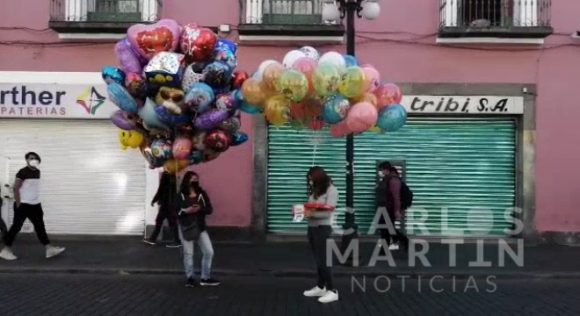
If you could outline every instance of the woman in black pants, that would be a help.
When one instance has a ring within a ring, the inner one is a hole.
[[[309,191],[309,202],[318,204],[324,209],[305,209],[305,215],[308,219],[308,238],[310,246],[313,252],[317,267],[318,277],[317,285],[313,288],[304,292],[304,296],[309,297],[318,297],[318,301],[322,303],[330,303],[338,300],[338,293],[333,284],[331,267],[333,262],[326,262],[326,252],[327,242],[332,232],[332,220],[333,212],[336,207],[339,196],[337,188],[332,183],[332,181],[323,168],[319,167],[314,167],[309,170],[307,175]]]

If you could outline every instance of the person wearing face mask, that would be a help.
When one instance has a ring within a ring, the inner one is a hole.
[[[211,270],[214,252],[210,237],[207,231],[206,216],[212,214],[213,208],[208,195],[204,189],[200,186],[198,174],[192,171],[187,171],[183,177],[178,202],[180,208],[178,214],[179,232],[183,247],[183,260],[186,277],[186,287],[196,287],[194,268],[194,243],[196,240],[202,252],[201,269],[201,276],[199,284],[202,286],[216,286],[221,285],[219,281],[211,277]]]
[[[400,246],[406,250],[408,246],[408,239],[403,232],[404,221],[404,211],[411,205],[406,205],[405,197],[409,194],[412,200],[412,193],[401,179],[397,170],[387,160],[379,164],[377,173],[379,180],[376,190],[376,203],[379,208],[383,207],[386,208],[392,227],[395,228],[395,220],[399,220],[401,227],[393,232],[386,228],[380,228],[381,237],[389,246],[389,250],[398,250]],[[381,216],[378,223],[384,225],[387,219]]]
[[[45,246],[46,254],[46,258],[50,258],[58,255],[65,251],[65,247],[58,247],[51,245],[47,235],[43,218],[43,211],[40,200],[40,172],[39,168],[41,161],[41,157],[36,153],[30,152],[25,155],[27,163],[27,167],[22,168],[17,174],[14,186],[14,217],[12,226],[4,238],[5,246],[0,253],[0,258],[8,260],[14,260],[18,258],[12,252],[11,248],[16,237],[20,231],[26,219],[29,219],[33,225],[39,241]]]
[[[307,205],[305,211],[305,216],[308,220],[308,230],[307,232],[308,240],[316,262],[318,276],[317,285],[311,289],[304,291],[303,295],[307,297],[316,297],[320,303],[331,303],[339,300],[338,292],[334,286],[331,267],[333,262],[327,262],[327,240],[331,237],[333,212],[337,205],[339,197],[338,189],[333,185],[332,180],[323,168],[316,166],[310,169],[307,173],[309,204],[313,203],[318,204],[321,209],[309,209]]]
[[[181,246],[181,242],[179,238],[177,223],[177,216],[176,212],[177,208],[177,191],[176,178],[166,171],[164,171],[160,178],[160,183],[157,192],[152,200],[151,205],[159,204],[159,208],[154,231],[151,233],[150,237],[143,240],[146,244],[155,245],[157,241],[158,236],[161,231],[164,222],[166,218],[173,233],[174,242],[166,245],[169,248],[176,248]]]

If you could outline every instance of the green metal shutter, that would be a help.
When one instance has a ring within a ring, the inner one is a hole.
[[[505,229],[513,225],[511,210],[515,202],[515,157],[516,135],[515,121],[508,119],[442,119],[411,117],[405,127],[400,131],[390,134],[365,133],[355,138],[355,208],[361,234],[366,234],[375,214],[374,195],[377,162],[384,160],[404,162],[406,181],[414,193],[413,207],[408,212],[408,228],[422,216],[429,235],[457,235],[441,229],[444,216],[441,210],[447,208],[447,228],[452,229],[464,229],[463,235],[479,236],[506,235]],[[305,173],[313,162],[326,168],[332,176],[341,192],[340,204],[344,206],[344,150],[345,140],[331,138],[327,132],[296,131],[285,128],[270,128],[269,153],[268,223],[270,232],[280,233],[301,232],[305,227],[291,222],[290,209],[291,205],[304,200],[305,184]],[[320,140],[315,152],[313,139]],[[413,235],[426,234],[415,229]],[[337,222],[342,223],[342,215]],[[318,156],[313,158],[314,151]]]

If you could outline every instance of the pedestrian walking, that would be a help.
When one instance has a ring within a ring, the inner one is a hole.
[[[13,224],[4,239],[5,246],[0,252],[0,258],[7,260],[16,260],[17,258],[14,254],[11,248],[26,219],[29,219],[33,225],[37,236],[40,242],[45,246],[46,258],[50,258],[58,255],[65,251],[65,247],[58,247],[51,245],[46,231],[43,216],[44,215],[40,199],[40,182],[41,174],[40,169],[41,157],[36,153],[30,152],[25,155],[27,166],[19,170],[16,176],[14,187],[14,215]]]
[[[161,231],[164,222],[166,219],[173,234],[173,241],[165,246],[171,248],[176,248],[181,246],[181,242],[179,237],[177,223],[177,211],[178,207],[177,202],[177,198],[178,194],[177,189],[177,182],[176,177],[165,171],[162,172],[158,189],[151,203],[151,207],[158,203],[159,207],[155,227],[151,235],[143,240],[146,243],[150,245],[156,245],[158,237]]]

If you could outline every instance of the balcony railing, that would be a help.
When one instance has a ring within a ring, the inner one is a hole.
[[[513,37],[545,37],[552,33],[551,22],[551,0],[441,0],[440,15],[440,36],[456,37],[463,36],[490,36]]]
[[[241,0],[242,8],[241,24],[285,25],[321,25],[326,24],[322,19],[322,6],[323,0]]]
[[[50,22],[100,22],[104,23],[143,22],[152,22],[157,20],[158,16],[158,0],[51,0],[51,9]]]

